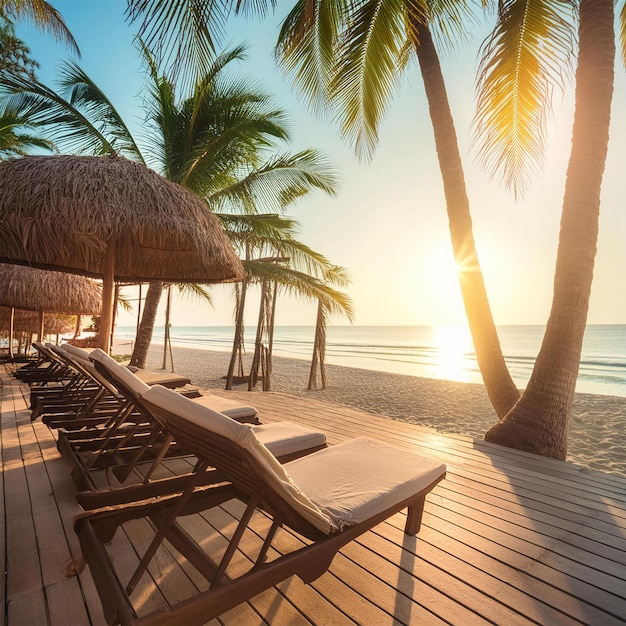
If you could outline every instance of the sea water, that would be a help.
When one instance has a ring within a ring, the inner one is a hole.
[[[464,327],[418,326],[328,326],[326,336],[326,363],[408,375],[453,380],[470,383],[482,383],[469,333]],[[589,325],[586,329],[577,385],[577,392],[621,396],[626,396],[626,325]],[[514,381],[521,389],[526,386],[546,328],[542,326],[498,326],[502,350]],[[234,328],[211,326],[173,326],[171,330],[171,342],[175,346],[221,351],[231,351]],[[277,326],[274,333],[273,354],[277,356],[309,360],[313,351],[314,326]],[[114,338],[134,340],[136,327],[117,327]],[[245,327],[245,347],[250,354],[254,351],[255,327]],[[163,343],[163,327],[154,327],[153,344]]]

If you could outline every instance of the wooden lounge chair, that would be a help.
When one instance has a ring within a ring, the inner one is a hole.
[[[142,401],[142,394],[150,388],[134,374],[100,350],[96,350],[89,355],[98,372],[128,400],[128,411],[132,407],[143,416],[143,423],[151,425],[140,437],[134,437],[133,423],[124,426],[125,414],[120,414],[117,423],[89,440],[83,438],[83,431],[76,433],[60,432],[58,446],[65,457],[72,459],[72,476],[81,491],[77,496],[79,503],[87,509],[169,493],[183,489],[189,473],[158,481],[152,481],[153,474],[170,450],[180,455],[180,451],[171,446],[175,441],[164,424],[157,419]],[[256,409],[233,400],[209,394],[205,396],[192,398],[194,403],[220,411],[227,416],[240,422],[249,423],[261,440],[282,463],[326,447],[326,438],[323,432],[288,422],[260,425]],[[117,479],[111,488],[105,491],[98,487],[93,477],[93,470],[104,466],[101,462],[112,455],[116,455],[121,451],[126,455],[127,461],[119,466],[110,468],[109,479],[112,484],[111,473]],[[141,477],[141,483],[122,488],[133,472]],[[148,468],[136,473],[137,465],[142,462],[150,464]],[[212,482],[213,475],[206,477],[206,482]]]
[[[226,482],[213,485],[200,495],[191,486],[180,497],[162,501],[153,499],[131,505],[94,510],[76,517],[74,527],[100,596],[106,620],[111,624],[138,625],[205,624],[230,609],[293,575],[297,575],[306,583],[312,582],[328,569],[336,553],[348,543],[402,509],[409,509],[404,532],[415,535],[419,530],[425,497],[446,474],[443,464],[368,438],[360,438],[327,448],[283,465],[262,445],[251,428],[239,424],[158,386],[143,393],[143,400],[163,421],[181,444],[199,459],[196,476],[212,465]],[[209,589],[179,603],[138,616],[130,597],[163,539],[168,540],[210,583]],[[206,554],[184,531],[177,519],[181,516],[214,506],[234,496],[246,504],[246,509],[223,554]],[[149,517],[157,527],[156,534],[133,575],[128,580],[120,581],[105,547],[121,524],[140,517]],[[228,566],[252,517],[258,511],[263,511],[273,519],[267,537],[260,539],[257,561],[247,572],[236,576],[228,570]],[[301,548],[268,561],[268,554],[276,533],[281,526],[287,526],[308,540]]]

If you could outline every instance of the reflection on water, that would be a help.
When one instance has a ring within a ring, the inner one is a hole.
[[[327,330],[326,363],[417,376],[440,378],[472,383],[482,383],[469,331],[466,326],[431,327],[423,326],[329,326]],[[579,392],[626,396],[626,325],[591,325],[586,328],[577,386]],[[540,347],[544,331],[544,326],[500,326],[498,332],[505,359],[514,381],[521,388],[525,388]],[[232,349],[234,327],[198,327],[172,327],[172,343],[180,346],[212,350],[228,351]],[[273,355],[310,360],[313,346],[314,326],[276,326]],[[247,352],[252,354],[254,350],[255,327],[245,327],[245,343]],[[133,339],[136,331],[134,326],[116,329],[116,337]],[[158,343],[163,335],[162,328],[155,328],[154,343]]]

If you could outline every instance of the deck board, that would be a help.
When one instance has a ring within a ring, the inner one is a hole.
[[[442,435],[430,429],[337,405],[272,393],[211,391],[257,406],[264,422],[288,420],[324,430],[331,445],[363,434],[446,462],[449,475],[427,498],[422,527],[417,538],[403,534],[404,513],[396,515],[341,550],[326,573],[309,586],[294,577],[222,615],[214,625],[374,624],[545,625],[583,624],[608,626],[626,623],[626,479],[459,436]],[[8,626],[49,624],[87,626],[105,623],[88,567],[80,575],[65,577],[65,567],[81,553],[71,522],[80,509],[75,499],[76,489],[56,448],[55,433],[40,422],[31,423],[24,396],[28,389],[0,369],[2,386],[1,427],[4,509],[0,522],[6,530],[4,600]],[[165,543],[134,593],[142,614],[189,597],[207,588],[207,583],[175,549]],[[240,503],[233,501],[184,520],[183,525],[210,553],[223,548],[243,509]],[[152,534],[146,520],[125,524],[110,544],[110,554],[117,568],[129,577]],[[263,513],[255,513],[229,571],[235,573],[249,567],[270,521]],[[280,529],[271,554],[285,553],[302,545],[303,539],[290,531]],[[186,470],[190,462],[172,458],[158,470],[158,477]]]

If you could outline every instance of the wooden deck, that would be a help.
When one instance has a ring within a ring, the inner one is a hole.
[[[607,626],[626,623],[626,479],[456,436],[442,436],[425,429],[338,406],[270,393],[228,392],[257,407],[264,421],[291,420],[326,431],[330,445],[363,434],[444,460],[448,468],[447,478],[428,496],[422,529],[417,537],[405,537],[401,513],[341,550],[328,572],[308,587],[295,577],[223,615],[218,623],[243,625],[330,624],[495,624],[508,625],[526,624]],[[1,432],[3,473],[0,522],[6,542],[0,544],[6,573],[1,583],[5,606],[2,621],[10,626],[78,626],[103,623],[100,603],[88,570],[68,576],[67,566],[81,554],[72,526],[73,516],[80,511],[74,497],[76,490],[56,449],[54,433],[40,422],[31,423],[19,383],[0,370],[2,387]],[[145,613],[166,602],[174,603],[207,587],[192,569],[164,547],[136,593]],[[200,537],[208,549],[224,543],[224,535],[231,531],[242,508],[231,502],[216,510],[189,518],[186,529]],[[131,567],[148,534],[140,522],[125,525],[110,545],[117,568]],[[280,530],[278,550],[290,550],[301,542],[297,536]],[[245,549],[256,537],[245,540],[234,564],[244,568],[249,559]],[[267,527],[268,519],[259,514],[253,518],[252,533]],[[176,461],[168,469],[177,472]]]

